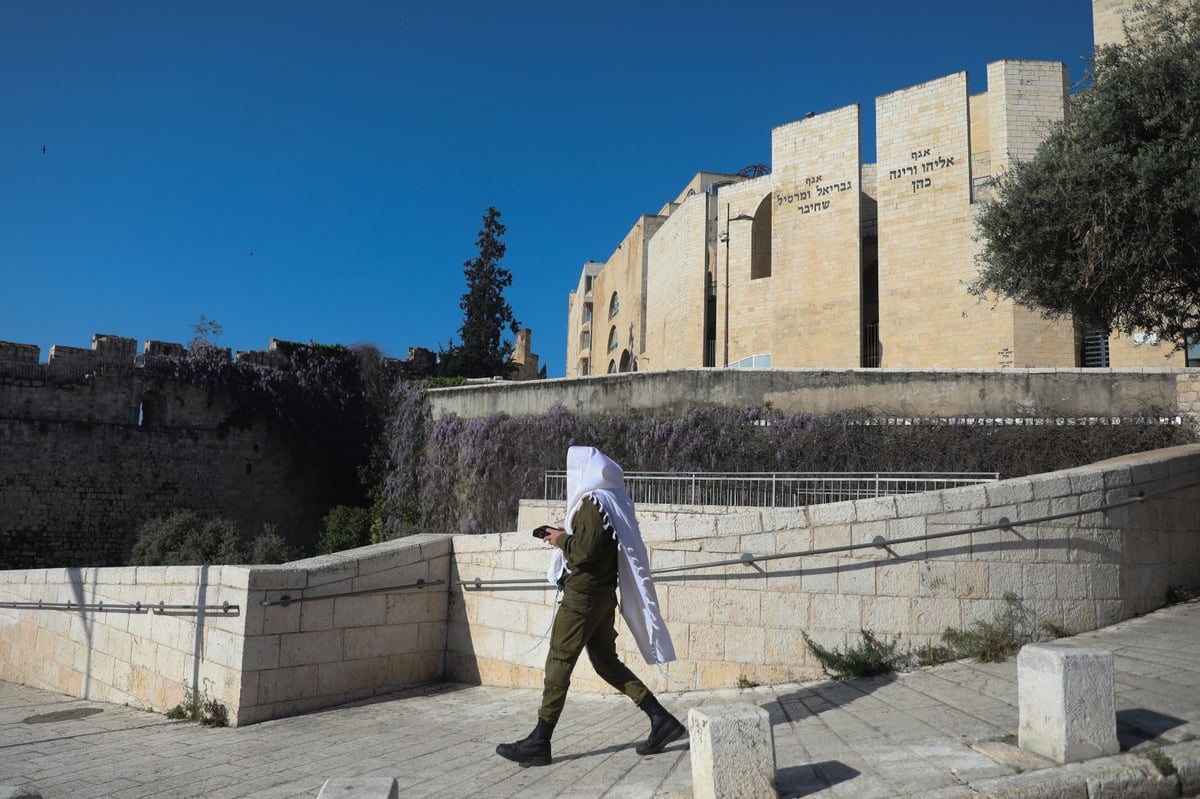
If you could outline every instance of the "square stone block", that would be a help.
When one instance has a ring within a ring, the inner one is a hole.
[[[1113,655],[1108,651],[1075,647],[1068,644],[1031,644],[1023,647],[1018,656],[1019,727],[1018,745],[1062,764],[1119,752],[1119,745],[1116,732]]]
[[[775,780],[775,748],[768,711],[748,703],[728,705],[699,707],[689,710],[690,753],[694,799],[776,799]]]

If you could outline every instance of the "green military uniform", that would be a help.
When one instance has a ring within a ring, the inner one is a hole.
[[[621,586],[627,623],[647,662],[661,663],[675,659],[669,636],[659,613],[647,565],[648,559],[634,515],[633,504],[626,491],[620,466],[592,446],[571,446],[567,455],[567,498],[571,535],[555,531],[550,540],[557,546],[550,572],[563,590],[563,599],[555,616],[545,670],[543,699],[535,729],[521,741],[498,744],[496,754],[523,767],[551,765],[552,759],[552,735],[565,703],[574,666],[585,648],[598,676],[634,701],[650,720],[650,736],[634,750],[639,756],[660,753],[666,745],[688,735],[687,727],[666,710],[617,655],[615,620],[619,569],[632,584]],[[618,547],[617,535],[626,549]]]
[[[595,501],[589,498],[581,504],[572,521],[572,534],[558,537],[558,545],[563,551],[569,570],[560,580],[564,596],[555,617],[545,669],[543,700],[538,714],[540,719],[552,725],[558,721],[566,699],[574,666],[585,647],[596,674],[640,706],[651,695],[647,687],[617,656],[615,616],[617,606],[618,546],[612,530],[604,526],[604,519]]]

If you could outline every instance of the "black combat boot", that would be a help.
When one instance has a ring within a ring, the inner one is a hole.
[[[681,722],[664,708],[653,695],[647,697],[639,707],[648,715],[651,723],[651,729],[647,740],[636,747],[637,754],[643,755],[655,754],[662,751],[665,746],[688,735],[688,730]]]
[[[496,753],[507,759],[518,763],[522,768],[534,766],[546,766],[551,764],[551,738],[555,725],[539,718],[536,727],[526,738],[513,743],[497,745]]]

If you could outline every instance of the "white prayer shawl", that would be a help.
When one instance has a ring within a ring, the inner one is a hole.
[[[567,499],[566,532],[572,534],[571,521],[585,498],[591,497],[599,502],[603,515],[611,523],[621,556],[618,561],[621,612],[647,664],[663,664],[677,659],[671,638],[661,613],[651,573],[648,554],[637,523],[633,503],[624,486],[623,469],[594,447],[574,446],[569,448],[567,459]],[[562,550],[556,547],[548,574],[550,582],[556,584],[564,571],[568,571]]]

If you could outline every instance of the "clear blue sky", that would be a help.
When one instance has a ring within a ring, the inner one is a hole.
[[[40,0],[0,5],[0,340],[40,345],[44,362],[51,344],[88,347],[93,333],[186,342],[201,314],[224,326],[220,343],[236,350],[265,349],[271,338],[341,344],[370,343],[399,358],[413,345],[435,350],[459,335],[464,260],[472,259],[485,208],[497,206],[507,227],[505,265],[515,278],[506,296],[552,378],[564,374],[567,297],[587,259],[606,260],[641,213],[654,213],[699,170],[732,172],[770,159],[771,127],[856,102],[864,107],[864,150],[873,161],[875,96],[963,70],[971,74],[971,92],[986,90],[985,65],[1001,58],[1058,60],[1079,80],[1092,39],[1090,0],[800,2],[552,1],[495,3],[272,0]]]

